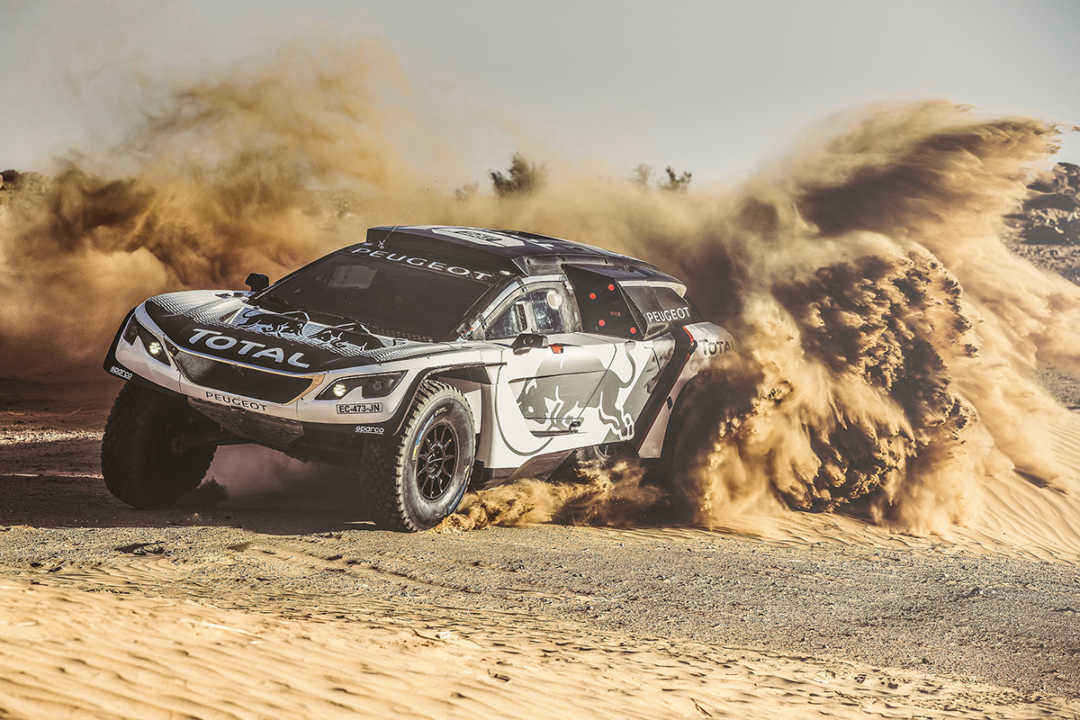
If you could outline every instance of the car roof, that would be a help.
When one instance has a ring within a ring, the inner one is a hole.
[[[523,231],[456,226],[428,225],[382,226],[370,228],[367,233],[367,243],[376,244],[382,249],[408,251],[426,251],[442,257],[469,259],[491,268],[526,275],[548,274],[563,265],[586,266],[598,271],[604,266],[619,268],[638,277],[651,277],[675,281],[673,277],[644,261],[597,247],[567,240]]]

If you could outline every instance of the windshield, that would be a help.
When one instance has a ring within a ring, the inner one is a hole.
[[[449,272],[460,268],[429,260],[425,266],[399,263],[394,253],[384,253],[381,258],[345,253],[331,255],[297,271],[251,299],[252,304],[277,312],[303,311],[313,320],[333,325],[355,320],[372,332],[428,341],[449,339],[454,330],[461,324],[470,308],[492,286],[487,282]]]

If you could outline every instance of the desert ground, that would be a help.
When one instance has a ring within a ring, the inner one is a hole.
[[[137,512],[109,496],[99,476],[99,435],[117,383],[107,379],[75,384],[3,383],[0,434],[0,718],[71,717],[498,717],[502,716],[1080,718],[1080,555],[1067,523],[1043,542],[1015,544],[975,531],[948,539],[895,534],[840,515],[793,514],[757,534],[675,527],[601,528],[549,524],[409,535],[376,531],[365,519],[357,479],[325,468],[316,472],[268,451],[224,448],[207,476],[216,479],[168,512]],[[1057,452],[1080,468],[1079,420],[1056,430]],[[252,479],[235,469],[251,460],[229,453],[260,452],[265,477]]]
[[[1080,294],[1067,281],[1080,279],[1080,167],[1062,164],[1035,185],[1025,185],[1033,164],[1051,157],[1056,130],[1035,119],[974,120],[964,108],[933,102],[873,111],[830,143],[798,149],[775,178],[769,170],[736,188],[687,193],[596,179],[591,172],[520,195],[427,192],[425,175],[353,176],[355,157],[394,159],[386,143],[317,114],[293,132],[299,98],[285,73],[260,83],[180,91],[174,120],[195,119],[217,152],[189,157],[183,123],[151,122],[133,135],[136,175],[96,174],[73,165],[51,181],[15,173],[0,189],[0,658],[0,719],[55,717],[510,717],[1080,718],[1080,323]],[[135,512],[107,493],[99,471],[101,432],[120,383],[95,367],[124,313],[143,297],[185,287],[237,287],[250,269],[281,273],[356,238],[389,216],[498,227],[532,227],[673,263],[715,319],[741,323],[744,362],[730,384],[754,411],[716,429],[710,491],[757,488],[754,503],[712,503],[695,524],[574,525],[538,509],[543,493],[525,482],[492,497],[501,512],[478,519],[467,508],[432,532],[410,535],[377,531],[365,514],[364,473],[303,464],[249,445],[221,448],[202,485],[168,512]],[[309,209],[313,190],[337,168],[359,188],[348,207]],[[296,162],[329,174],[306,179],[284,171]]]

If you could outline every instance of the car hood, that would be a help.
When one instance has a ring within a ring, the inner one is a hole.
[[[340,329],[308,320],[302,312],[276,313],[246,303],[246,294],[227,291],[186,291],[155,296],[144,303],[145,311],[177,348],[275,370],[296,373],[321,372],[361,365],[369,365],[443,353],[457,349],[461,343],[441,343],[423,342]]]

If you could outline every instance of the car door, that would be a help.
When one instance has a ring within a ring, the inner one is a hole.
[[[609,356],[608,366],[585,404],[579,419],[579,430],[601,443],[629,441],[635,437],[638,421],[655,388],[663,368],[670,359],[670,336],[649,333],[650,325],[630,299],[618,273],[601,269],[568,268],[567,272],[579,306],[583,329],[579,336],[581,345],[599,356]]]
[[[485,328],[485,338],[508,346],[504,353],[508,388],[530,433],[537,436],[566,434],[578,431],[582,414],[608,369],[615,352],[614,346],[607,343],[583,343],[578,312],[567,284],[559,275],[543,278],[532,278],[491,313]],[[542,346],[515,350],[509,347],[522,332],[543,335],[546,341]]]

